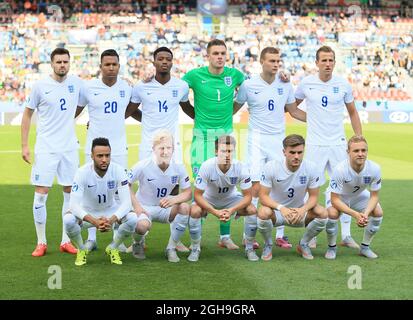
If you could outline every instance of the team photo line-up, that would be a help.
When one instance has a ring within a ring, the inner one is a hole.
[[[119,55],[112,48],[101,53],[101,78],[85,81],[69,73],[71,56],[67,49],[57,47],[51,54],[52,73],[34,84],[22,117],[21,132],[23,160],[32,165],[31,182],[34,186],[33,212],[37,241],[32,257],[43,257],[47,251],[46,229],[48,192],[55,178],[63,188],[62,220],[63,226],[60,251],[76,255],[75,265],[86,265],[88,254],[97,249],[96,233],[113,230],[113,240],[104,250],[113,264],[122,264],[120,252],[131,253],[136,259],[145,259],[145,240],[154,221],[170,224],[170,235],[165,252],[168,262],[179,262],[178,252],[187,252],[189,261],[198,262],[201,252],[202,220],[208,213],[218,217],[220,224],[218,246],[232,250],[240,249],[231,238],[230,220],[244,215],[243,244],[248,261],[258,261],[257,249],[261,250],[261,260],[271,261],[273,245],[289,250],[292,246],[284,232],[284,226],[306,228],[296,250],[304,259],[313,260],[311,249],[316,247],[318,234],[325,230],[328,242],[325,259],[335,259],[337,251],[338,220],[341,222],[341,245],[358,250],[359,254],[371,259],[379,257],[370,249],[370,242],[381,226],[383,214],[378,195],[381,184],[380,166],[367,158],[368,146],[355,105],[350,84],[343,78],[334,74],[335,54],[331,47],[323,46],[317,50],[315,63],[319,73],[305,77],[294,91],[288,76],[279,70],[281,61],[279,48],[266,47],[260,53],[261,73],[248,79],[237,69],[225,66],[227,50],[224,40],[213,39],[207,46],[208,65],[189,71],[182,80],[171,76],[173,53],[166,47],[157,48],[152,55],[155,73],[134,86],[119,77]],[[236,141],[233,135],[233,116],[246,102],[250,113],[245,163],[235,159]],[[190,157],[194,187],[185,168],[179,134],[179,108],[194,121]],[[131,117],[141,122],[141,142],[139,146],[139,160],[129,171],[125,119]],[[79,168],[78,141],[75,132],[75,120],[86,106],[89,118],[85,149],[85,164]],[[285,135],[285,111],[296,119],[307,123],[306,140],[298,134]],[[33,111],[37,111],[36,141],[33,161],[28,141]],[[351,237],[351,217],[365,231],[360,245]],[[347,142],[344,131],[343,118],[346,109],[349,115],[354,134]],[[325,206],[318,204],[319,190],[325,183],[326,170],[329,177]],[[191,241],[189,249],[179,240],[188,228]],[[257,229],[264,239],[263,248],[256,240]],[[82,240],[81,229],[88,229],[87,241]],[[193,91],[194,104],[189,101],[189,89]],[[305,100],[305,112],[297,107]],[[138,185],[136,194],[131,190],[134,183]],[[129,248],[124,242],[133,239]],[[272,235],[273,228],[276,232],[274,243]]]

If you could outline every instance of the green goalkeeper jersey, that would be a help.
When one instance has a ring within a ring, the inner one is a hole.
[[[207,129],[221,129],[228,133],[232,132],[233,126],[233,120],[232,122],[234,93],[236,88],[241,85],[244,80],[244,75],[238,70],[233,68],[225,67],[223,72],[218,75],[211,74],[206,66],[189,71],[183,78],[194,92],[194,105],[195,111],[194,128],[206,133]]]

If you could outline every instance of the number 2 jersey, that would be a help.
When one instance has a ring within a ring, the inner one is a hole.
[[[163,198],[169,196],[169,195],[178,183],[181,189],[186,189],[191,187],[189,177],[183,164],[178,164],[172,161],[169,166],[165,171],[162,171],[152,158],[154,157],[150,157],[136,163],[129,172],[129,183],[138,182],[139,186],[138,190],[136,193],[136,197],[140,204],[150,206],[159,206],[159,201]]]
[[[307,130],[306,145],[332,146],[337,145],[345,145],[346,143],[343,121],[344,119],[345,103],[350,103],[354,101],[351,85],[344,78],[333,75],[329,81],[324,82],[316,75],[311,75],[304,78],[299,84],[295,93],[295,97],[301,100],[305,99],[306,104],[307,122]]]
[[[69,74],[63,82],[58,82],[49,76],[36,82],[33,87],[28,100],[28,108],[37,111],[38,117],[36,136],[35,153],[57,153],[77,150],[78,144],[75,132],[75,120],[74,118],[81,94],[83,90],[83,82],[79,77]]]
[[[307,193],[307,189],[313,189],[321,187],[320,174],[321,174],[314,163],[306,160],[303,160],[297,171],[293,172],[288,169],[284,160],[282,161],[272,160],[265,164],[263,175],[262,175],[260,184],[263,186],[271,189],[270,193],[270,197],[279,203],[287,207],[294,208],[298,208],[304,205]]]

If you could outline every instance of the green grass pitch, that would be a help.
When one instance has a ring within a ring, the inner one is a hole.
[[[169,235],[169,226],[156,224],[147,239],[147,260],[138,262],[130,255],[123,255],[123,266],[111,265],[103,250],[110,241],[112,234],[98,234],[99,250],[89,255],[87,266],[78,268],[74,264],[74,256],[60,253],[58,249],[61,235],[61,187],[56,185],[50,192],[47,204],[48,219],[47,224],[48,252],[44,258],[32,258],[31,254],[36,242],[32,213],[33,187],[29,184],[30,166],[24,163],[20,155],[20,127],[0,126],[0,153],[1,157],[0,184],[1,229],[0,236],[1,246],[0,299],[233,299],[413,299],[413,291],[411,286],[413,258],[411,253],[413,216],[410,202],[413,194],[413,125],[369,124],[364,126],[364,133],[369,142],[369,158],[382,165],[383,185],[380,196],[385,215],[381,229],[373,241],[372,247],[380,256],[374,262],[358,256],[356,251],[340,247],[336,261],[328,261],[323,257],[326,247],[325,232],[318,237],[318,248],[312,251],[315,257],[313,261],[305,261],[294,250],[286,251],[274,247],[273,261],[252,263],[246,260],[242,251],[229,251],[217,247],[218,231],[218,221],[210,215],[203,227],[203,250],[199,263],[191,263],[186,260],[187,254],[180,254],[181,262],[176,264],[168,263],[163,254]],[[130,145],[129,164],[136,162],[140,137],[138,126],[128,126],[128,141]],[[62,288],[54,290],[48,288],[48,280],[53,274],[47,272],[54,264],[62,269]],[[349,289],[348,282],[352,274],[348,273],[349,267],[360,266],[362,289]],[[232,237],[238,244],[241,240],[243,223],[241,219],[232,223]],[[295,246],[303,233],[303,229],[286,228],[286,233]],[[287,133],[305,133],[305,125],[288,125]],[[188,148],[191,135],[189,126],[184,126],[184,151]],[[362,239],[362,231],[352,222],[352,234],[358,242]],[[82,146],[85,140],[85,128],[78,126],[77,131]],[[246,141],[244,136],[238,154],[242,156]],[[31,147],[33,148],[35,131],[32,127],[31,134]],[[182,242],[189,244],[189,236],[186,232]],[[245,127],[237,127],[237,132],[245,132]],[[351,133],[351,128],[346,126],[347,136]],[[80,151],[81,163],[83,163],[83,151]],[[262,242],[261,234],[257,234],[257,239]]]

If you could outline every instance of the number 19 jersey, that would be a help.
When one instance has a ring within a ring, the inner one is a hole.
[[[138,190],[136,193],[136,197],[142,205],[153,206],[159,206],[159,201],[163,198],[169,196],[169,195],[178,183],[181,189],[186,189],[191,186],[189,177],[183,164],[178,164],[172,161],[169,165],[169,167],[163,172],[151,157],[140,161],[133,166],[129,173],[129,183],[138,182],[139,186]]]

